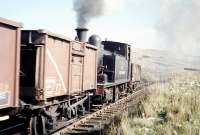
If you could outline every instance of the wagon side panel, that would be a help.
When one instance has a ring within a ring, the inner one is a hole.
[[[7,24],[3,23],[0,19],[0,70],[0,109],[8,107],[15,107],[18,105],[19,97],[18,95],[19,91],[18,87],[19,73],[19,60],[20,48],[19,39],[20,35],[19,28],[15,26],[9,25],[9,21],[5,21],[7,22]]]
[[[47,36],[46,40],[45,57],[45,71],[44,92],[45,98],[48,98],[58,96],[66,95],[68,92],[69,87],[68,89],[69,84],[68,80],[69,72],[69,63],[70,53],[69,55],[70,47],[70,42],[63,40],[57,39],[50,36]]]
[[[70,66],[69,75],[70,73],[69,78],[69,95],[73,95],[78,93],[83,92],[83,78],[84,66],[83,68],[84,64],[84,58],[85,52],[84,54],[85,49],[84,48],[84,44],[80,42],[73,41],[72,43],[71,41],[71,49],[72,47],[70,54],[71,52],[70,57],[71,55],[70,60]]]
[[[91,47],[88,45],[87,44],[85,51],[84,66],[84,77],[83,81],[84,85],[83,84],[83,89],[86,90],[96,89],[97,79],[97,51],[96,49]]]

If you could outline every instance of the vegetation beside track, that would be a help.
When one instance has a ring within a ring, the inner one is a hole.
[[[110,134],[139,135],[194,135],[198,135],[200,131],[200,76],[198,72],[196,75],[192,74],[188,74],[184,73],[184,75],[179,75],[174,77],[169,83],[160,84],[155,84],[150,87],[150,91],[149,95],[137,108],[137,110],[134,108],[129,109],[127,112],[122,115],[120,121],[111,128]]]

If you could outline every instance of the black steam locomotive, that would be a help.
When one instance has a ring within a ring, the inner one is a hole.
[[[128,91],[123,91],[130,89],[131,75],[131,62],[130,57],[131,53],[131,49],[130,45],[123,43],[111,41],[101,41],[99,36],[95,35],[94,35],[89,38],[89,43],[98,46],[98,71],[97,78],[98,83],[97,88],[97,92],[100,96],[102,101],[106,102],[115,101],[123,94],[127,92]]]

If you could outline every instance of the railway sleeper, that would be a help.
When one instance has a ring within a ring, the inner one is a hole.
[[[107,117],[111,117],[115,114],[104,112],[101,114],[100,115],[104,117],[104,116]]]
[[[94,128],[82,127],[78,127],[71,129],[77,131],[82,132],[89,132],[93,130],[94,130]]]
[[[109,120],[109,117],[97,116],[94,117],[97,118],[101,118],[101,120],[105,120],[105,122],[108,118]]]
[[[77,134],[76,132],[76,135],[96,135],[92,133],[94,133],[97,132],[97,134],[100,129],[96,129],[94,128],[86,131],[76,130],[72,130],[80,133]],[[75,133],[71,134],[71,135],[75,135],[73,134]]]
[[[84,127],[97,128],[98,126],[94,124],[93,124],[83,123],[85,124],[81,124],[78,126]]]
[[[112,115],[104,114],[101,114],[97,115],[97,117],[101,117],[110,118],[111,116]]]
[[[107,120],[109,119],[105,120],[94,118],[92,118],[92,120],[100,122],[98,124],[99,127],[103,127],[101,126],[104,125],[108,122],[105,121],[109,121]]]
[[[91,119],[88,121],[84,123],[87,123],[94,124],[98,126],[101,126],[102,122],[101,119],[93,119],[95,118]]]
[[[96,117],[92,117],[91,119],[100,120],[108,120],[106,118],[95,116]]]
[[[114,114],[112,113],[116,111],[113,110],[108,110],[104,111],[107,113]]]
[[[66,131],[60,135],[80,135],[80,131],[71,130],[69,131],[70,130]]]
[[[98,121],[90,119],[90,120],[84,123],[85,124],[92,124],[96,126],[98,126],[102,123],[99,121]]]

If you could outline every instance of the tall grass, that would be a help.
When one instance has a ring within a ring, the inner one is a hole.
[[[139,111],[143,113],[137,117],[130,117],[130,112],[125,113],[122,117],[120,125],[116,128],[114,132],[111,131],[111,134],[115,134],[117,133],[127,135],[199,135],[200,127],[200,75],[183,74],[185,75],[180,75],[173,78],[169,83],[161,84],[156,84],[150,87],[150,92],[147,98],[139,105],[143,107],[138,108]],[[117,131],[118,128],[121,131]]]

